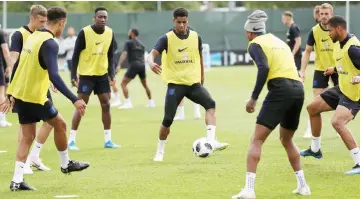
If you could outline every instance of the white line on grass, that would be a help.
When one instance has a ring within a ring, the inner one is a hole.
[[[7,153],[7,151],[5,150],[0,150],[0,153]]]
[[[57,198],[75,198],[79,196],[77,195],[58,195],[53,197]]]

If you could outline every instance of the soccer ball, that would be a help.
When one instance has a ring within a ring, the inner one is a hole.
[[[194,140],[193,147],[193,151],[196,156],[200,157],[205,158],[211,155],[213,151],[213,148],[210,142],[205,138],[200,138],[195,141]]]

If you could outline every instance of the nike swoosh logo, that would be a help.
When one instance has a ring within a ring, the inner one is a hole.
[[[187,49],[188,47],[182,49],[178,49],[178,52],[181,52]]]
[[[256,31],[263,29],[262,27],[260,28],[258,28],[254,27],[253,30]]]
[[[97,42],[94,44],[98,45],[104,42]]]
[[[356,152],[356,153],[353,154],[355,155],[359,153],[360,152]]]
[[[325,42],[329,40],[330,39],[321,39],[322,42]]]
[[[210,130],[212,129],[208,129],[206,130]]]
[[[338,61],[342,59],[343,58],[337,58],[336,61]]]

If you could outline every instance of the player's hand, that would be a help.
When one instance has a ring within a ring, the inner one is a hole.
[[[299,71],[299,75],[303,82],[304,82],[305,78],[305,72],[301,71]]]
[[[9,67],[6,67],[5,74],[4,72],[5,77],[9,77],[12,71],[11,72],[11,67],[7,66]]]
[[[79,88],[78,87],[78,79],[72,79],[71,82],[73,87]]]
[[[7,96],[3,102],[0,102],[0,112],[4,113],[5,114],[9,112],[11,109],[12,111],[13,105],[14,107],[15,102],[14,98],[11,96],[8,97]]]
[[[324,76],[329,76],[335,73],[335,68],[333,67],[328,67],[324,73],[323,72]]]
[[[255,110],[256,103],[257,101],[251,98],[247,103],[246,107],[246,111],[249,113],[253,113]]]
[[[150,66],[151,69],[154,73],[159,74],[160,74],[162,70],[160,66],[158,64],[154,63],[151,65]]]
[[[360,84],[360,76],[358,75],[356,76],[354,76],[351,81],[350,83],[354,85],[356,84]]]
[[[116,79],[112,78],[109,78],[109,83],[110,87],[113,87],[116,83]]]
[[[84,101],[79,99],[80,100],[77,100],[74,104],[74,106],[76,109],[80,114],[82,116],[85,114],[86,104]]]
[[[58,93],[58,91],[56,87],[52,84],[51,83],[51,88],[54,93]]]

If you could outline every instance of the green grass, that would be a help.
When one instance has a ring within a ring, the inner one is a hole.
[[[15,126],[0,129],[0,150],[8,150],[8,153],[0,153],[0,198],[51,198],[57,195],[77,195],[81,198],[168,199],[212,199],[229,198],[240,191],[245,182],[246,158],[249,142],[254,130],[256,116],[266,93],[265,87],[257,105],[257,112],[253,114],[246,113],[245,106],[255,83],[256,71],[255,67],[236,67],[232,68],[215,68],[206,74],[205,85],[209,90],[217,103],[217,136],[220,141],[231,143],[229,148],[206,159],[195,158],[191,150],[193,140],[206,135],[204,120],[193,120],[193,107],[190,101],[186,101],[186,121],[175,121],[166,146],[164,162],[156,163],[152,161],[157,145],[158,130],[163,117],[165,85],[159,77],[148,71],[149,82],[157,107],[153,109],[145,109],[146,95],[138,80],[131,83],[129,87],[134,109],[130,110],[112,109],[112,135],[114,143],[121,144],[121,150],[103,149],[104,138],[98,99],[92,95],[86,114],[82,120],[77,138],[78,152],[70,152],[71,159],[88,161],[92,164],[88,170],[68,176],[61,173],[59,167],[59,158],[51,136],[41,152],[42,161],[53,170],[49,172],[36,172],[32,175],[25,176],[28,183],[39,190],[34,192],[10,193],[9,184],[12,178],[15,159],[18,124],[16,114],[8,114],[7,118]],[[291,191],[296,187],[296,180],[284,150],[280,144],[278,128],[270,135],[263,148],[261,160],[258,166],[256,181],[256,193],[258,198],[277,199],[309,198],[320,199],[360,198],[359,189],[360,185],[359,176],[345,176],[343,172],[352,168],[353,162],[341,139],[336,136],[336,132],[331,125],[332,112],[323,114],[324,126],[322,132],[322,143],[324,158],[320,160],[301,158],[306,177],[313,194],[309,197],[294,196]],[[66,120],[69,130],[74,108],[61,94],[53,94],[55,105]],[[295,141],[300,149],[308,148],[312,140],[302,138],[308,119],[307,113],[304,108],[299,129],[295,137]],[[306,86],[306,105],[312,100],[312,69],[310,67]],[[356,140],[359,140],[360,120],[358,115],[348,126],[354,134]],[[68,83],[68,72],[61,73]]]

